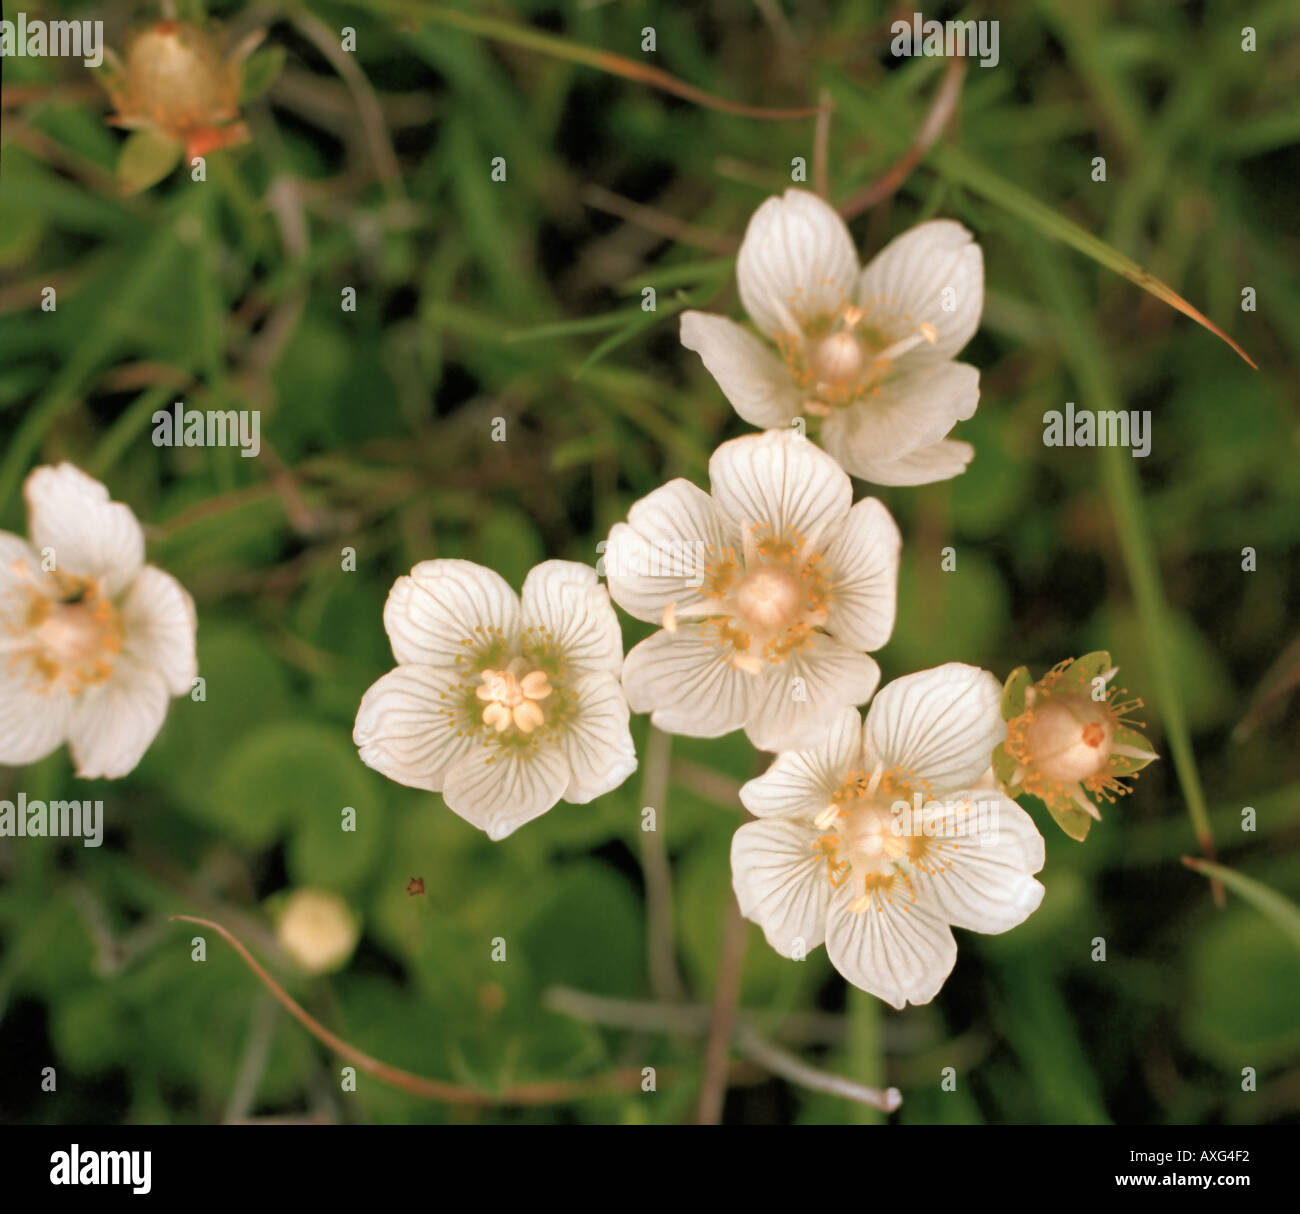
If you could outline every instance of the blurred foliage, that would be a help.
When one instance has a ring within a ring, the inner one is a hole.
[[[423,794],[386,782],[357,761],[349,733],[359,696],[391,663],[379,617],[390,582],[421,558],[459,556],[489,564],[515,583],[543,556],[585,560],[633,501],[673,475],[702,480],[712,447],[746,430],[675,330],[685,305],[739,313],[729,255],[755,205],[789,183],[792,157],[812,157],[813,123],[732,117],[560,58],[445,27],[417,0],[211,6],[235,37],[265,23],[275,77],[245,111],[251,143],[211,154],[202,184],[181,167],[145,193],[121,197],[113,174],[125,136],[105,125],[106,100],[77,62],[6,58],[0,187],[0,526],[24,530],[18,487],[33,463],[70,459],[98,476],[147,523],[151,556],[196,595],[205,702],[180,699],[139,770],[114,785],[76,782],[65,754],[0,777],[0,794],[104,798],[105,847],[0,839],[0,1120],[189,1121],[276,1114],[354,1120],[672,1121],[690,1116],[702,1068],[699,1036],[606,1029],[546,1009],[549,987],[648,1000],[638,776],[595,805],[557,809],[496,846]],[[975,231],[988,265],[985,322],[964,356],[982,370],[981,408],[958,432],[978,449],[971,470],[947,485],[880,491],[906,536],[898,627],[880,657],[886,679],[955,658],[1007,673],[1105,647],[1147,707],[1148,737],[1167,755],[1162,705],[1099,451],[1043,447],[1042,413],[1083,396],[1073,324],[1048,287],[1068,272],[1121,407],[1151,410],[1155,442],[1135,468],[1167,608],[1163,637],[1223,862],[1294,899],[1300,891],[1300,710],[1290,696],[1242,739],[1232,733],[1300,624],[1297,374],[1300,310],[1295,190],[1300,170],[1300,16],[1291,0],[1038,2],[959,14],[1000,18],[1000,64],[967,69],[956,124],[898,190],[852,224],[866,253],[920,217],[952,215]],[[961,934],[957,969],[933,1005],[896,1014],[848,993],[823,956],[787,963],[749,927],[741,999],[767,1033],[821,1066],[904,1090],[903,1122],[1250,1122],[1294,1120],[1300,1108],[1300,957],[1277,924],[1234,896],[1223,912],[1178,857],[1197,846],[1172,763],[1154,763],[1081,847],[1041,820],[1048,846],[1043,909],[1003,938]],[[888,56],[890,9],[878,2],[554,4],[499,0],[491,15],[650,63],[732,101],[801,107],[830,92],[829,183],[837,202],[876,180],[906,151],[944,74],[942,60]],[[710,997],[730,894],[727,849],[754,754],[738,738],[674,742],[660,825],[673,865],[678,960],[692,999]],[[412,1070],[484,1087],[656,1065],[660,1090],[515,1111],[471,1112],[421,1101],[368,1079],[341,1097],[336,1062],[284,1016],[220,940],[197,965],[173,913],[210,914],[241,936],[318,1017],[363,1050]],[[360,915],[365,937],[350,967],[327,980],[296,979],[274,950],[265,900],[300,883],[338,890]],[[1039,232],[961,170],[973,163],[1165,280],[1241,342],[1261,370],[1160,301]],[[180,398],[191,409],[261,409],[262,454],[153,447],[150,416]],[[770,1078],[731,1090],[731,1120],[844,1122],[863,1112]],[[157,9],[123,0],[59,1],[58,16],[104,17],[112,45]],[[356,28],[356,55],[337,53],[341,27]],[[357,834],[338,832],[341,807],[357,808]],[[39,1091],[44,1065],[58,1067],[57,1093]]]

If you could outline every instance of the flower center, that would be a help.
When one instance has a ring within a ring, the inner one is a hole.
[[[706,617],[706,643],[721,645],[733,666],[758,674],[766,662],[779,662],[810,643],[813,633],[827,620],[833,589],[826,563],[809,540],[791,530],[781,536],[770,526],[758,524],[746,528],[741,555],[733,549],[710,550],[700,570],[700,587],[704,602],[691,607],[690,615]],[[663,626],[672,632],[678,626],[678,605],[672,602],[663,613]]]
[[[1113,715],[1105,701],[1096,702],[1085,695],[1066,694],[1041,698],[1035,706],[1033,720],[1026,733],[1025,740],[1034,765],[1048,779],[1069,782],[1085,780],[1101,771],[1109,761],[1114,733]]]
[[[860,340],[853,332],[847,330],[835,333],[817,342],[812,349],[811,368],[817,380],[833,385],[843,385],[858,382],[866,363],[866,353]]]
[[[803,588],[800,573],[787,567],[769,566],[760,567],[744,576],[738,585],[735,594],[736,607],[743,620],[757,631],[765,633],[775,633],[784,631],[794,624],[803,613]]]
[[[0,649],[27,659],[39,683],[48,689],[61,682],[65,690],[75,695],[87,686],[104,682],[112,672],[113,660],[123,647],[123,628],[119,611],[100,591],[94,580],[58,573],[51,575],[55,593],[36,583],[24,569],[26,607],[6,628],[10,638],[0,643]]]
[[[867,323],[867,309],[849,305],[830,315],[815,319],[803,326],[803,332],[777,335],[777,343],[795,383],[808,394],[803,407],[813,415],[827,416],[833,408],[846,406],[877,390],[880,382],[890,374],[894,360],[924,342],[932,344],[938,339],[933,325],[922,323],[899,339],[892,342],[885,333]]]
[[[552,694],[552,687],[546,673],[539,669],[530,669],[526,659],[516,657],[505,669],[483,669],[481,676],[482,682],[475,692],[478,699],[484,703],[481,716],[484,723],[500,734],[512,728],[528,735],[546,722],[546,714],[540,703]]]

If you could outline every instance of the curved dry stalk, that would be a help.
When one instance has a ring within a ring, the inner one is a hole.
[[[318,1041],[353,1065],[385,1083],[418,1096],[447,1103],[479,1107],[513,1105],[541,1105],[563,1103],[595,1095],[640,1090],[642,1079],[642,1069],[629,1067],[586,1079],[533,1082],[509,1087],[495,1094],[445,1081],[421,1076],[375,1059],[347,1042],[316,1020],[280,986],[234,934],[215,921],[188,915],[173,915],[170,920],[192,923],[216,932],[227,942],[279,1003]]]

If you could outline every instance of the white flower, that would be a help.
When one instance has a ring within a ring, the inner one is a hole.
[[[0,764],[21,765],[41,759],[67,741],[81,778],[118,778],[133,770],[162,726],[170,698],[190,692],[196,673],[196,618],[192,599],[173,577],[144,562],[144,536],[130,508],[110,500],[107,488],[70,464],[34,469],[25,484],[30,540],[0,532]]]
[[[592,568],[574,562],[548,561],[530,570],[519,597],[497,573],[465,560],[424,561],[394,584],[384,609],[384,622],[398,666],[365,692],[352,735],[366,764],[403,785],[440,792],[451,810],[498,841],[563,800],[584,804],[620,785],[637,766],[621,684],[622,646],[617,617]]]
[[[1019,924],[1040,905],[1044,889],[1032,876],[1044,863],[1044,842],[1029,816],[985,779],[993,749],[1006,735],[1000,712],[1001,687],[990,673],[954,662],[893,681],[874,698],[863,724],[856,711],[841,712],[824,742],[810,750],[780,754],[765,774],[741,787],[741,801],[760,821],[741,826],[732,841],[733,886],[743,914],[761,926],[770,944],[782,955],[801,957],[824,941],[831,962],[845,979],[897,1007],[931,1000],[955,964],[956,945],[949,925],[995,934]]]
[[[869,700],[879,680],[879,667],[865,652],[884,645],[893,628],[901,537],[891,515],[879,501],[867,498],[853,506],[850,479],[827,454],[795,433],[771,431],[723,443],[710,458],[711,496],[683,479],[671,481],[632,506],[628,521],[612,528],[603,559],[612,598],[634,617],[665,626],[628,653],[623,679],[633,711],[651,711],[654,725],[669,732],[712,738],[742,727],[758,748],[777,751],[815,743],[839,709]]]
[[[303,887],[290,893],[281,908],[276,926],[277,941],[288,956],[299,966],[310,973],[319,974],[339,969],[353,953],[359,937],[359,925],[347,904],[340,896],[331,892]]]
[[[982,252],[964,227],[947,219],[922,223],[897,238],[861,270],[848,229],[837,213],[815,194],[792,189],[763,203],[751,218],[737,260],[737,280],[742,303],[758,330],[776,345],[776,350],[725,317],[690,311],[682,317],[681,341],[700,356],[742,419],[762,428],[787,428],[795,416],[822,418],[820,441],[848,472],[879,485],[914,485],[946,479],[962,472],[974,453],[970,444],[945,438],[956,422],[971,417],[978,402],[978,371],[952,359],[977,329],[983,302]]]

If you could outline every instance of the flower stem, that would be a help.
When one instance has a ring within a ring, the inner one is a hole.
[[[706,1050],[704,1075],[697,1112],[697,1124],[706,1125],[720,1122],[725,1099],[728,1056],[732,1038],[740,989],[746,925],[733,894],[729,899],[729,910],[725,925],[721,959]]]
[[[847,986],[847,1009],[849,1025],[849,1069],[856,1082],[879,1091],[884,1079],[883,1050],[883,1019],[880,1001],[875,997],[852,986]],[[881,1110],[868,1104],[857,1103],[850,1111],[852,1121],[859,1125],[879,1124],[886,1120]],[[891,1092],[898,1096],[894,1088],[883,1094],[888,1097]]]

